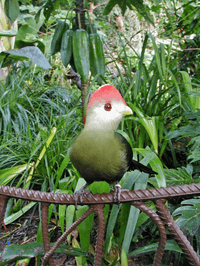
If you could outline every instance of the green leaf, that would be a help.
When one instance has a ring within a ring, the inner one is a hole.
[[[129,257],[139,254],[149,252],[156,251],[158,246],[158,242],[156,243],[150,244],[143,247],[137,249],[129,253],[128,256]],[[174,240],[167,240],[165,247],[165,250],[175,251],[181,253],[182,253],[182,251],[180,247],[178,246]]]
[[[102,182],[93,182],[89,187],[89,189],[93,194],[98,193],[108,193],[110,191],[110,187],[108,183],[104,181],[100,181]]]
[[[43,242],[42,229],[42,222],[41,219],[38,225],[37,231],[36,242],[38,242],[42,243]]]
[[[5,1],[5,5],[4,7],[6,15],[10,20],[13,23],[15,21],[19,14],[19,5],[18,0],[7,0]]]
[[[35,168],[37,168],[37,167],[45,154],[48,147],[52,141],[56,133],[57,129],[56,127],[53,127],[47,140],[46,141],[44,146],[38,157],[38,158],[35,164]]]
[[[173,74],[171,70],[167,68],[166,71],[170,74],[175,87],[176,87],[177,93],[178,95],[179,105],[182,106],[182,96],[179,86],[179,84],[178,84],[176,76]]]
[[[80,188],[86,184],[86,183],[85,179],[81,178],[79,178],[75,189],[75,192],[79,190]]]
[[[122,189],[127,189],[131,190],[133,186],[133,185],[140,176],[141,172],[136,170],[137,171],[130,171],[125,173],[120,182],[120,184],[122,187]]]
[[[200,107],[200,99],[199,95],[192,94],[196,92],[195,90],[193,90],[192,86],[191,79],[188,73],[184,71],[180,71],[181,74],[183,79],[185,91],[187,93],[187,97],[189,100],[191,107],[192,110],[197,111]],[[200,90],[196,89],[197,91],[197,92]]]
[[[108,204],[106,204],[104,208],[104,214],[105,220],[105,224],[107,224],[107,220],[109,216],[110,210],[110,205]]]
[[[94,213],[91,213],[89,216],[78,225],[80,238],[81,246],[82,249],[86,251],[90,250],[89,249],[90,241],[90,235],[93,227]],[[78,206],[77,215],[77,219],[83,215],[89,208],[88,206]]]
[[[163,73],[161,64],[161,60],[159,50],[157,45],[155,39],[151,33],[148,34],[152,41],[155,53],[155,58],[159,74],[161,81],[163,80]]]
[[[132,238],[135,228],[138,218],[140,211],[139,209],[131,205],[129,215],[126,229],[124,237],[124,240],[122,245],[122,249],[124,249],[125,253],[128,254],[128,252]],[[145,173],[141,173],[140,176],[135,183],[134,190],[143,189],[145,189],[147,185],[148,176],[149,175]]]
[[[27,58],[41,67],[45,69],[50,69],[51,67],[49,63],[42,52],[41,53],[40,49],[34,46],[30,46],[19,49],[18,51],[12,50],[1,52],[4,54],[9,54],[18,58],[18,60],[22,60],[26,58],[27,60]]]
[[[31,258],[22,258],[24,259],[17,260],[16,265],[29,265]]]
[[[189,162],[192,163],[196,162],[200,160],[200,155],[199,144],[200,136],[199,136],[195,138],[193,138],[190,140],[197,143],[194,143],[193,147],[190,152],[190,154],[187,159],[192,161]]]
[[[108,15],[116,4],[118,4],[119,1],[117,0],[110,0],[105,7],[104,11],[104,15]]]
[[[110,215],[107,228],[106,235],[106,239],[104,244],[105,254],[107,254],[109,250],[110,246],[110,243],[111,239],[115,224],[116,224],[116,220],[119,212],[119,208],[116,204],[114,205],[113,205]]]
[[[130,106],[135,113],[136,113],[139,118],[139,121],[143,126],[146,130],[150,138],[154,148],[157,154],[158,152],[158,123],[159,117],[149,117],[145,115],[144,114],[135,104],[130,104]]]
[[[188,170],[193,167],[190,165],[188,165],[187,168],[183,167],[175,169],[164,169],[164,170],[166,177],[167,182],[167,186],[172,186],[179,185],[190,184],[194,182],[192,175],[192,172],[188,171]]]
[[[61,205],[60,203],[59,208],[59,221],[62,232],[63,234],[64,232],[64,227],[65,215],[66,205]]]
[[[37,202],[31,202],[28,204],[19,211],[9,216],[5,219],[4,220],[5,225],[7,225],[13,222],[23,215],[33,207],[36,203]]]
[[[139,13],[146,19],[146,21],[154,25],[154,19],[153,17],[148,10],[149,9],[147,5],[144,5],[142,0],[129,0],[129,3],[136,8]]]
[[[63,160],[61,164],[61,165],[57,171],[57,174],[55,183],[54,188],[57,189],[58,184],[62,175],[68,164],[70,160],[69,156],[67,155],[66,155]]]
[[[66,216],[66,229],[68,229],[73,223],[74,216],[75,212],[75,206],[73,205],[69,205],[68,207],[67,205]],[[70,243],[71,233],[67,236],[68,244]]]
[[[125,131],[121,130],[118,129],[116,132],[120,133],[128,142],[133,149],[133,147],[132,142],[129,136]]]
[[[141,15],[145,18],[147,22],[149,22],[154,25],[154,19],[152,15],[151,15],[149,11],[149,7],[146,5],[144,5],[142,0],[125,0],[121,1],[115,0],[110,0],[105,7],[104,11],[104,15],[108,15],[117,3],[120,8],[122,12],[123,16],[128,7],[129,9],[133,9],[133,5]]]
[[[113,205],[110,215],[107,228],[105,244],[104,243],[105,251],[106,255],[109,250],[111,240],[113,231],[116,223],[118,214],[120,209],[119,208],[117,205]],[[141,171],[140,173],[137,169],[136,171],[133,171],[125,173],[125,174],[120,182],[122,189],[132,189],[133,184],[141,177]],[[127,220],[121,223],[120,230],[120,242],[124,237],[124,232],[125,232],[128,220],[128,216],[127,219]],[[121,208],[121,212],[123,213],[128,209],[126,208],[131,209],[125,204],[123,204]]]
[[[123,241],[127,225],[129,215],[130,207],[131,209],[130,203],[123,203],[125,204],[121,204],[121,211],[119,215],[119,221],[120,219],[119,227],[120,225],[119,234],[118,241],[118,245],[121,246],[122,241]]]
[[[54,210],[55,206],[54,204],[50,204],[48,208],[48,224],[50,222],[52,213],[53,213],[53,208]]]
[[[123,248],[122,250],[121,255],[121,265],[126,266],[128,266],[128,260],[125,252]]]
[[[157,183],[158,187],[166,187],[166,180],[164,171],[162,163],[158,156],[153,152],[152,151],[149,147],[144,148],[146,149],[134,149],[137,151],[142,154],[144,158],[139,162],[142,163],[146,165],[149,164],[152,168],[152,169],[158,173],[156,176]]]
[[[175,216],[180,215],[180,216],[176,221],[176,223],[181,227],[179,228],[184,228],[184,229],[189,231],[192,236],[195,234],[199,227],[200,221],[200,199],[188,199],[190,200],[185,200],[180,203],[183,205],[188,205],[186,206],[182,206],[178,208],[173,212],[173,216]]]
[[[34,164],[24,164],[22,165],[16,166],[9,168],[7,168],[0,170],[0,184],[2,185],[6,185],[14,178],[18,175],[20,174],[31,167]]]
[[[128,221],[129,213],[131,206],[130,208],[130,203],[124,203],[126,204],[121,204],[121,211],[120,215],[121,219],[120,226],[120,235],[118,240],[120,244],[123,241]],[[122,189],[125,189],[132,190],[133,186],[134,183],[137,182],[138,178],[140,178],[141,172],[137,170],[135,171],[126,172],[120,182]]]
[[[20,259],[27,258],[25,257],[31,258],[43,255],[44,253],[44,248],[42,243],[37,242],[33,242],[33,243],[24,244],[24,245],[19,244],[6,246],[6,247],[2,254],[2,258],[4,259],[4,262],[0,263],[0,265],[7,265],[11,262]],[[56,250],[55,252],[62,253],[66,254],[70,256],[85,256],[86,252],[80,249],[67,245],[63,245],[61,244]],[[52,243],[49,245],[51,246],[54,244]]]
[[[17,34],[17,32],[15,30],[11,29],[12,30],[8,30],[6,31],[0,32],[0,37],[6,36],[10,37],[18,35]]]
[[[122,14],[123,15],[124,15],[126,10],[127,10],[127,6],[128,7],[131,9],[132,9],[131,6],[130,1],[128,0],[124,0],[122,1],[118,1],[118,4],[121,10]]]

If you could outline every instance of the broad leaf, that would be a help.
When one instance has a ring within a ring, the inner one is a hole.
[[[24,245],[19,244],[6,246],[6,247],[2,254],[2,258],[4,259],[4,262],[1,262],[0,265],[7,265],[11,262],[20,259],[28,257],[29,258],[33,258],[44,254],[44,248],[42,243],[37,242],[33,242],[33,243],[24,244]],[[67,245],[63,245],[61,244],[56,250],[55,252],[62,253],[66,254],[70,256],[82,256],[86,255],[86,252],[80,249],[72,247]],[[51,243],[52,247],[53,243]]]
[[[135,7],[140,14],[146,19],[146,21],[154,25],[154,19],[153,17],[148,10],[149,9],[148,6],[144,5],[142,0],[129,0],[130,4]]]
[[[3,53],[9,53],[7,54],[13,55],[19,57],[19,61],[20,60],[22,56],[23,57],[30,59],[31,61],[35,63],[41,67],[45,69],[47,69],[51,68],[50,64],[49,63],[42,52],[41,53],[40,49],[34,46],[28,46],[30,47],[25,47],[18,50],[17,51],[13,50],[6,51]]]
[[[98,193],[109,193],[110,191],[110,187],[108,183],[104,181],[100,181],[102,182],[93,182],[89,187],[89,189],[93,194]]]
[[[173,186],[177,185],[190,184],[194,182],[192,177],[193,169],[192,165],[188,165],[186,168],[184,167],[179,168],[175,169],[164,169],[164,170],[166,177],[167,182],[167,186]]]
[[[189,231],[190,235],[194,235],[198,229],[199,228],[200,220],[200,199],[188,199],[190,200],[185,200],[180,203],[183,205],[185,205],[180,207],[173,212],[173,216],[175,216],[180,215],[176,222],[180,227],[180,228],[184,228],[184,229]]]
[[[129,0],[124,0],[122,1],[118,1],[118,4],[121,9],[123,16],[124,14],[127,9],[128,6],[131,10],[132,8]]]
[[[158,246],[158,242],[156,243],[150,244],[143,247],[137,249],[129,253],[128,256],[129,257],[139,254],[153,251],[156,251]],[[178,246],[174,240],[167,240],[165,247],[165,250],[175,251],[181,253],[182,253],[182,251],[180,247]]]
[[[138,148],[133,150],[135,150],[142,154],[143,158],[144,157],[140,162],[144,164],[145,165],[150,164],[150,165],[154,171],[156,171],[158,174],[156,176],[157,185],[153,185],[156,187],[166,187],[166,181],[163,166],[161,161],[157,155],[153,152],[151,150],[149,147],[144,148],[146,149],[142,149]]]
[[[19,5],[18,0],[7,0],[5,1],[5,5],[4,7],[6,15],[10,20],[13,23],[15,21],[19,14]]]
[[[104,11],[104,15],[108,15],[116,4],[118,4],[119,1],[117,0],[110,0],[105,7]]]
[[[11,29],[12,30],[8,30],[6,31],[0,32],[0,37],[4,36],[13,37],[11,36],[16,36],[17,34],[17,32],[15,30]]]

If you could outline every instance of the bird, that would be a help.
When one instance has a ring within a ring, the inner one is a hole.
[[[126,138],[116,131],[123,117],[127,115],[132,115],[133,113],[132,109],[127,105],[120,92],[113,85],[107,84],[98,88],[90,97],[87,106],[84,121],[84,126],[80,134],[73,140],[69,150],[69,158],[82,177],[85,179],[86,183],[77,193],[80,197],[80,201],[82,201],[82,193],[84,193],[86,187],[95,181],[105,181],[110,184],[117,183],[116,188],[115,198],[117,192],[117,201],[120,202],[119,195],[120,196],[118,183],[126,172],[132,170],[136,169],[149,174],[157,174],[156,172],[133,159],[133,152],[131,147]],[[75,202],[77,203],[77,198]]]

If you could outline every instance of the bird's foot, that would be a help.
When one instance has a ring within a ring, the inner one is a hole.
[[[121,192],[124,191],[128,191],[128,189],[122,189],[120,184],[118,182],[115,186],[114,194],[113,199],[114,203],[116,201],[118,205],[119,208],[120,202]]]
[[[119,207],[120,201],[121,192],[122,188],[121,190],[121,185],[117,183],[115,186],[114,194],[113,199],[113,201],[116,201]]]
[[[74,200],[75,208],[77,211],[77,206],[78,198],[82,204],[83,195],[87,194],[91,194],[91,191],[87,190],[84,189],[88,186],[87,182],[86,184],[79,189],[79,190],[74,193]]]

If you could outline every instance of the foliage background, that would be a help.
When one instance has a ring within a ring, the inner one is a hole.
[[[149,178],[146,174],[136,171],[125,174],[121,181],[122,188],[140,189],[181,184],[188,184],[199,181],[200,138],[199,133],[199,53],[200,46],[199,29],[200,6],[198,1],[150,1],[139,6],[133,1],[111,1],[107,2],[95,1],[93,12],[86,12],[86,19],[90,19],[95,24],[103,42],[106,61],[106,73],[102,82],[114,84],[121,92],[127,103],[134,110],[134,116],[124,119],[118,130],[123,130],[132,145],[135,157],[158,172],[157,176]],[[85,183],[69,160],[67,151],[73,138],[79,133],[82,127],[81,92],[77,87],[77,82],[69,76],[70,65],[64,68],[59,53],[52,56],[50,52],[51,40],[58,20],[66,20],[71,28],[75,10],[75,1],[5,1],[1,0],[1,12],[5,12],[9,18],[0,33],[4,40],[15,36],[14,49],[30,46],[38,47],[45,55],[51,65],[51,69],[45,70],[28,60],[1,53],[0,60],[1,67],[7,66],[9,70],[8,75],[2,75],[3,79],[0,85],[0,144],[0,184],[24,188],[61,193],[74,193]],[[106,228],[104,265],[121,265],[133,261],[148,250],[147,265],[152,263],[158,235],[157,229],[147,216],[128,204],[123,204],[120,208],[105,206]],[[199,214],[199,198],[195,196],[192,200],[175,199],[168,202],[169,209],[199,255],[199,223],[197,218]],[[67,207],[50,205],[49,210],[49,221],[58,220],[57,226],[62,232],[87,209],[87,206],[79,206],[77,212],[72,205]],[[95,227],[87,227],[88,221],[77,228],[78,234],[68,237],[65,244],[70,244],[75,248],[79,247],[83,251],[90,250],[93,254],[94,241],[89,242],[95,235]],[[7,227],[22,215],[21,210],[30,212],[32,218],[36,211],[41,209],[20,200],[11,199],[6,210],[5,221]],[[163,264],[168,265],[172,262],[182,266],[186,263],[175,243],[168,239]],[[75,260],[76,265],[91,265],[91,261],[84,253],[77,253]],[[94,184],[89,189],[94,193],[111,191],[107,183]],[[96,78],[91,76],[89,90],[94,91],[98,86]],[[42,241],[41,223],[39,223],[36,240],[38,244]],[[32,257],[36,257],[40,266],[40,255],[32,253]],[[85,1],[85,7],[88,11],[91,3]],[[90,216],[89,221],[92,226],[95,216]],[[148,202],[149,207],[155,209],[153,202]],[[5,32],[14,25],[16,30]],[[1,51],[10,49],[5,47]],[[12,243],[12,236],[8,239]],[[144,257],[141,263],[145,264]]]

